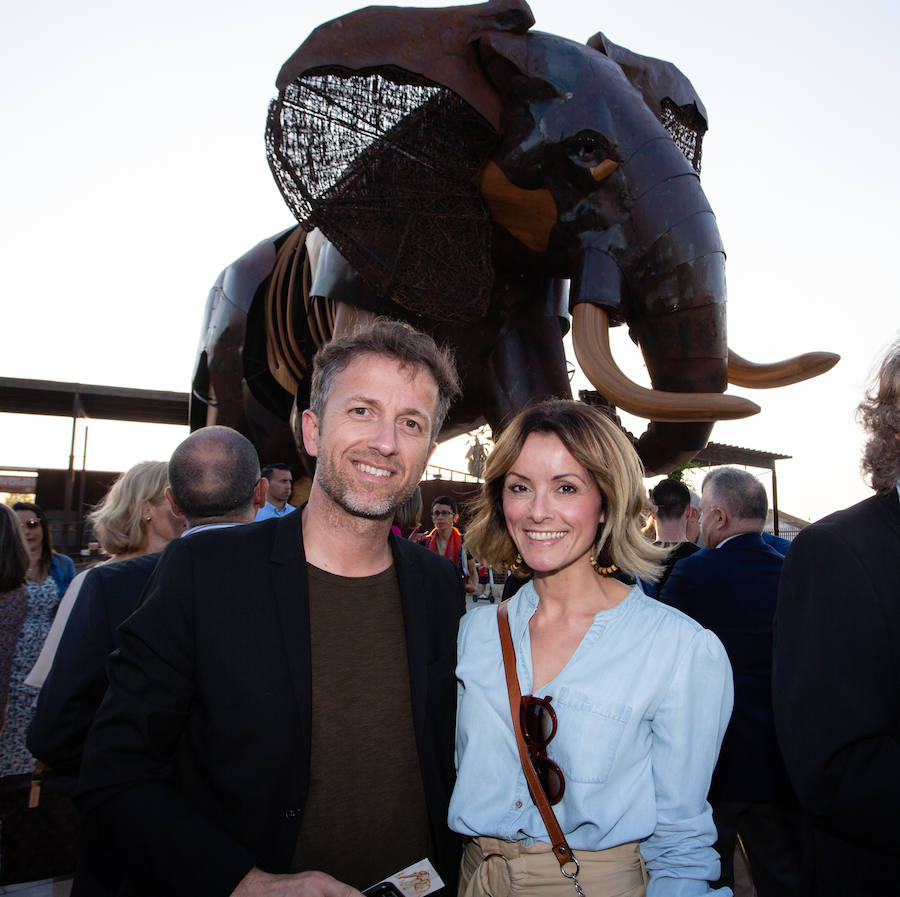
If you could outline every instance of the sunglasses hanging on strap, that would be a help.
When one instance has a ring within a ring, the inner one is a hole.
[[[530,696],[522,696],[516,670],[516,657],[508,619],[508,599],[498,606],[498,624],[512,720],[520,759],[530,793],[540,813],[551,841],[553,852],[559,864],[562,875],[573,882],[577,897],[586,897],[578,879],[579,865],[564,836],[551,806],[562,798],[565,782],[560,768],[546,756],[546,746],[556,733],[556,716],[550,705],[550,697],[541,699]]]

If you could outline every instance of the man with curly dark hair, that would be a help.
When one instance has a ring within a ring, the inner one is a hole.
[[[869,436],[861,464],[876,494],[803,530],[793,541],[784,565],[777,609],[773,675],[773,693],[778,735],[788,772],[806,814],[805,894],[827,897],[895,892],[900,818],[900,686],[896,662],[900,628],[900,341],[895,341],[884,358],[873,385],[859,407],[859,417]]]

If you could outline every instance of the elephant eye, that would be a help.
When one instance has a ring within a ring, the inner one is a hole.
[[[609,157],[611,153],[611,147],[608,141],[601,135],[590,132],[582,132],[569,140],[569,153],[578,162],[591,165]]]

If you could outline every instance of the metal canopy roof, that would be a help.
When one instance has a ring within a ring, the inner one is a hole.
[[[188,393],[139,389],[49,381],[0,377],[0,412],[66,416],[83,416],[89,418],[183,425],[188,425]],[[793,457],[788,455],[711,442],[697,454],[692,463],[701,467],[731,464],[774,470],[775,461]]]
[[[49,381],[0,377],[0,412],[103,419],[181,425],[188,425],[188,393],[184,393]]]
[[[691,463],[700,467],[708,467],[722,465],[736,465],[775,470],[775,461],[789,459],[793,456],[711,442],[707,446],[695,455]]]

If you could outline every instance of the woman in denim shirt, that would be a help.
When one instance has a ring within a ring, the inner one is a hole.
[[[637,455],[620,429],[598,410],[572,401],[550,401],[523,411],[502,434],[488,460],[485,484],[466,538],[476,556],[497,567],[533,577],[508,604],[521,693],[551,700],[558,724],[536,767],[561,827],[581,867],[579,879],[587,897],[626,897],[706,894],[719,873],[711,811],[705,798],[733,701],[731,669],[720,641],[690,618],[650,598],[622,579],[657,578],[665,552],[649,543],[640,531],[643,469]],[[469,612],[461,623],[458,648],[457,781],[449,811],[449,827],[469,838],[462,864],[460,894],[475,896],[574,894],[573,886],[562,877],[539,812],[529,794],[512,727],[495,607],[480,607]]]

